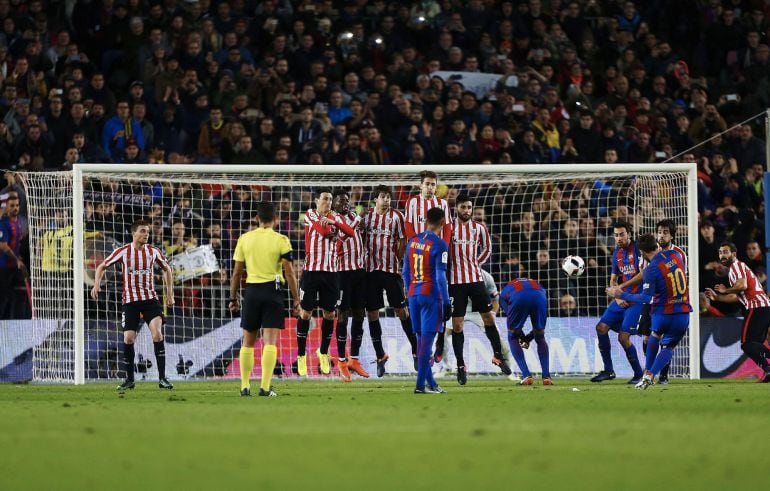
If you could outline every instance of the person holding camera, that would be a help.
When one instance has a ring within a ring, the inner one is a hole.
[[[430,361],[432,357],[431,349],[436,335],[443,334],[444,323],[452,317],[452,308],[447,285],[448,246],[440,236],[444,227],[445,211],[441,208],[430,208],[426,215],[427,229],[411,238],[406,247],[403,270],[404,283],[407,293],[413,328],[418,338],[418,369],[416,386],[414,390],[414,394],[440,394],[446,392],[436,383],[431,370]]]

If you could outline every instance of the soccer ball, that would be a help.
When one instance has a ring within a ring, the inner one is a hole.
[[[583,259],[579,256],[575,255],[570,255],[565,258],[562,263],[562,270],[568,275],[566,276],[574,277],[582,275],[585,271],[585,263]]]

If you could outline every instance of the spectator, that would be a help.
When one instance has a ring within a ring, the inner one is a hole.
[[[144,139],[140,124],[131,118],[129,105],[127,101],[121,100],[116,104],[117,114],[106,121],[102,134],[102,147],[109,158],[114,159],[118,158],[124,149],[128,140],[133,139],[137,144],[141,150],[144,150]]]

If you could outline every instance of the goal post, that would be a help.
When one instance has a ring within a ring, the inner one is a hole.
[[[700,349],[698,311],[698,267],[697,180],[695,164],[581,164],[462,166],[340,166],[158,165],[76,164],[71,172],[21,175],[30,201],[31,250],[43,255],[44,239],[55,227],[71,226],[71,269],[64,274],[68,292],[57,292],[41,257],[33,259],[33,308],[36,318],[59,321],[55,329],[50,322],[40,323],[41,329],[54,330],[42,337],[47,340],[33,350],[34,380],[80,383],[93,380],[117,378],[121,342],[119,284],[115,275],[105,278],[106,301],[94,302],[86,296],[94,267],[117,245],[131,240],[126,230],[132,220],[147,217],[153,224],[152,241],[168,254],[180,279],[175,286],[177,305],[167,312],[166,339],[170,379],[231,377],[236,374],[241,328],[225,309],[234,243],[256,214],[254,204],[263,198],[277,202],[279,231],[288,235],[302,258],[301,215],[312,204],[312,190],[320,186],[346,189],[358,213],[372,206],[371,190],[381,183],[393,188],[393,207],[402,209],[405,196],[419,192],[419,172],[427,168],[439,174],[439,195],[448,199],[454,215],[454,199],[461,190],[469,194],[492,236],[493,255],[484,268],[492,272],[499,289],[516,273],[537,279],[549,289],[549,326],[545,334],[552,337],[552,371],[564,374],[588,374],[596,371],[598,356],[594,326],[609,299],[602,292],[609,278],[607,251],[615,247],[607,228],[616,217],[631,220],[635,239],[640,233],[653,233],[656,221],[671,217],[679,228],[675,242],[688,253],[692,313],[689,334],[675,352],[672,376],[700,378]],[[384,310],[383,341],[391,356],[388,374],[413,374],[407,342],[390,310]],[[466,329],[466,357],[471,373],[497,373],[486,358],[488,345],[481,329]],[[286,377],[292,377],[291,362],[297,356],[291,319],[279,343],[279,365]],[[143,329],[137,340],[137,373],[152,378],[154,359],[148,333]],[[567,278],[559,268],[560,260],[570,254],[584,255],[589,268],[580,278]],[[626,361],[613,338],[613,354],[620,377]],[[568,312],[561,309],[560,300],[574,298],[578,308]],[[371,356],[371,344],[366,333],[361,357]],[[317,343],[319,329],[312,329],[307,352],[314,350],[312,335]],[[527,355],[534,372],[539,365],[528,350]],[[498,327],[504,330],[505,320],[498,316]],[[56,294],[66,299],[64,306]]]

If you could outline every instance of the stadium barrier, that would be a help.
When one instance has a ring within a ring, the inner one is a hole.
[[[242,333],[239,319],[216,319],[207,321],[184,319],[183,323],[174,326],[176,335],[167,337],[168,374],[170,379],[179,380],[207,377],[238,378],[238,355]],[[552,372],[561,375],[593,373],[602,369],[594,327],[599,318],[550,318],[546,334],[550,347]],[[742,378],[756,376],[757,368],[740,350],[741,318],[701,318],[701,375],[710,378]],[[32,349],[44,343],[69,321],[48,321],[17,320],[0,322],[0,382],[22,382],[32,380]],[[86,329],[86,360],[87,380],[115,378],[117,353],[123,336],[117,321],[107,326],[88,325]],[[404,337],[398,318],[382,318],[383,344],[390,357],[387,367],[389,376],[410,376],[414,374],[409,344]],[[499,370],[490,363],[492,353],[482,328],[466,318],[466,360],[471,374],[498,374]],[[155,379],[154,356],[149,329],[142,329],[137,337],[136,362],[139,367],[138,378]],[[291,367],[296,355],[295,319],[288,319],[280,340],[279,361],[285,377],[292,378]],[[308,336],[309,376],[319,376],[315,360],[315,350],[320,344],[320,318]],[[619,344],[613,340],[612,351],[618,378],[630,377],[631,373]],[[373,363],[375,357],[365,323],[364,338],[360,356],[363,362]],[[536,351],[533,347],[525,351],[528,363],[533,372],[540,371]],[[497,318],[497,325],[505,333],[505,318]],[[330,353],[336,357],[336,344],[332,343]],[[257,362],[253,376],[258,376],[260,367]],[[519,371],[513,363],[514,374]]]

